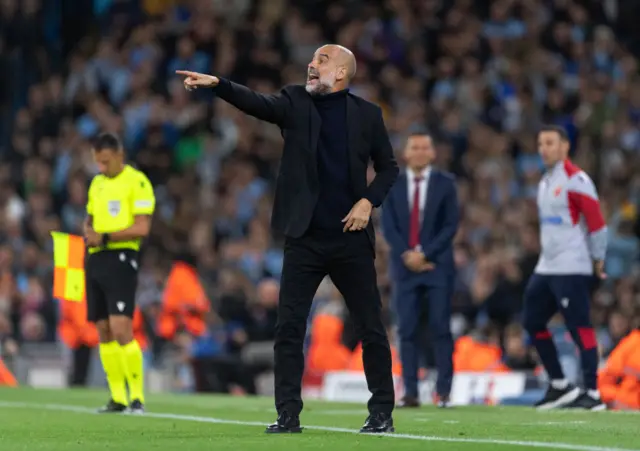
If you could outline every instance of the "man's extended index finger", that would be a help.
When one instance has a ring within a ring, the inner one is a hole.
[[[199,75],[196,73],[191,71],[183,70],[176,70],[176,74],[192,77],[196,77]]]

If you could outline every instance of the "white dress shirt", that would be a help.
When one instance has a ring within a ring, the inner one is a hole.
[[[429,179],[431,172],[431,166],[428,166],[418,174],[416,174],[411,169],[407,169],[407,179],[408,181],[407,186],[408,192],[409,212],[411,212],[413,208],[414,193],[416,181],[415,180],[416,176],[422,177],[419,190],[419,207],[420,215],[419,213],[420,223],[422,223],[424,211],[426,204]]]

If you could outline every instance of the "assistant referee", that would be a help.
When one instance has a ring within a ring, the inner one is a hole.
[[[135,413],[144,413],[143,353],[133,334],[132,319],[134,314],[139,262],[139,253],[142,240],[148,235],[155,206],[155,197],[151,183],[143,173],[126,164],[123,146],[115,135],[106,132],[98,137],[93,148],[94,159],[101,173],[92,180],[88,193],[87,216],[84,226],[84,234],[88,248],[88,256],[86,264],[86,284],[88,320],[96,324],[100,339],[100,357],[106,374],[111,396],[107,405],[98,410],[102,413],[114,413],[128,411]],[[128,386],[130,402],[127,397]]]

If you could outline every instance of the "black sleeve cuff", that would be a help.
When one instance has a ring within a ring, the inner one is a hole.
[[[223,95],[231,90],[231,81],[225,78],[217,77],[219,81],[217,85],[213,87],[214,91],[218,94],[222,94]]]
[[[373,208],[379,208],[382,203],[370,193],[368,193],[363,197],[366,199],[371,203]]]

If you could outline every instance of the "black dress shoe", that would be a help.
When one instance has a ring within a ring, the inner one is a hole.
[[[420,407],[420,403],[418,399],[418,398],[410,396],[405,396],[398,402],[397,407],[400,408],[415,408]]]
[[[302,428],[300,424],[299,416],[294,416],[285,411],[280,413],[276,422],[266,428],[265,432],[269,434],[292,433],[302,433]]]
[[[393,419],[390,414],[382,413],[370,414],[365,422],[364,426],[360,429],[360,433],[369,433],[374,434],[391,433],[396,431],[393,425]]]

